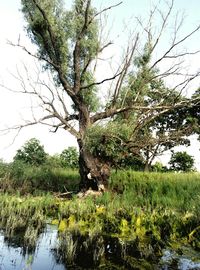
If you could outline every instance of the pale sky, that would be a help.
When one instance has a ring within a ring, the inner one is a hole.
[[[31,71],[32,67],[32,60],[23,52],[18,49],[7,44],[7,40],[17,43],[19,36],[21,41],[31,49],[30,41],[25,36],[23,32],[24,23],[22,15],[20,11],[20,0],[2,0],[0,3],[0,83],[13,88],[17,87],[16,82],[10,73],[16,74],[17,67],[20,67],[21,63],[24,62]],[[65,131],[60,131],[55,134],[50,132],[47,127],[36,126],[22,130],[13,143],[14,133],[0,136],[0,157],[9,162],[15,154],[16,150],[20,148],[26,141],[33,137],[38,138],[44,146],[46,151],[51,154],[58,153],[69,146],[76,145],[75,139]],[[147,17],[152,3],[160,3],[161,8],[165,2],[164,0],[157,1],[149,0],[124,0],[121,5],[110,12],[110,26],[112,24],[111,34],[113,38],[118,37],[124,27],[125,22],[131,29],[132,19],[136,16]],[[22,96],[18,96],[8,92],[0,86],[0,131],[6,127],[20,123],[21,117],[25,118],[24,112],[27,112],[29,100]],[[175,0],[175,4],[174,13],[177,10],[184,12],[185,22],[183,32],[189,31],[200,23],[199,11],[200,9],[200,0]],[[196,157],[196,167],[200,168],[200,144],[193,138],[191,147],[187,149],[188,153]],[[118,0],[92,0],[96,5],[104,7],[118,3]],[[195,70],[199,69],[200,57],[190,60],[191,68]],[[196,45],[200,44],[200,35],[198,34],[193,39],[190,44],[186,44],[192,48],[197,48]],[[194,86],[198,86],[198,81]],[[121,43],[123,36],[121,36]]]

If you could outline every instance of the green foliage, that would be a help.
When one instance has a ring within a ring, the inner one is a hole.
[[[74,191],[78,190],[80,179],[78,172],[70,168],[66,169],[61,166],[57,167],[57,165],[50,163],[46,162],[45,164],[38,166],[31,165],[27,164],[22,161],[16,161],[12,163],[5,166],[3,170],[0,170],[0,182],[1,190],[6,192],[15,193],[17,189],[21,194],[32,193],[39,191],[52,192],[65,192],[66,190],[70,191]]]
[[[17,152],[14,158],[14,161],[21,161],[28,164],[33,165],[40,165],[45,163],[47,156],[46,152],[45,152],[44,148],[40,143],[38,139],[32,138],[24,144],[21,149],[17,150]]]
[[[95,112],[99,109],[100,105],[100,104],[97,92],[98,92],[98,90],[96,86],[93,86],[88,89],[84,89],[81,93],[81,97],[83,98],[84,104],[86,104],[90,112]],[[83,81],[84,85],[92,85],[90,84],[95,83],[95,81],[92,75],[88,72],[86,72],[83,78]]]
[[[51,61],[56,65],[62,66],[62,70],[66,72],[68,63],[68,46],[67,42],[70,35],[70,30],[67,26],[67,15],[63,9],[63,4],[61,0],[51,0],[53,1],[46,0],[32,1],[22,0],[22,11],[27,22],[27,31],[33,43],[37,45],[39,49],[38,52],[38,56],[45,59],[49,59]],[[44,12],[41,11],[44,10]]]
[[[63,167],[72,168],[78,168],[79,154],[78,156],[77,148],[75,147],[68,147],[67,149],[63,150],[61,154],[60,153],[60,157],[61,163]]]
[[[172,155],[169,164],[170,164],[170,168],[171,170],[187,172],[192,171],[194,168],[194,159],[191,155],[187,154],[187,152],[183,151],[185,152],[180,152],[172,153]]]
[[[75,82],[74,65],[74,58],[73,51],[75,46],[79,46],[78,53],[81,77],[80,79],[83,87],[94,83],[94,78],[91,73],[85,70],[85,68],[96,56],[99,48],[98,35],[98,25],[96,20],[94,19],[95,9],[90,7],[88,11],[88,20],[92,20],[84,29],[85,19],[85,15],[87,7],[87,1],[75,0],[71,11],[66,10],[62,0],[41,0],[37,1],[29,0],[22,0],[22,9],[27,25],[27,31],[33,43],[37,44],[38,50],[38,57],[46,61],[45,69],[49,69],[53,72],[56,84],[61,84],[60,79],[55,72],[55,67],[61,69],[69,84],[73,87]],[[82,100],[88,107],[90,111],[96,111],[98,107],[98,101],[96,94],[97,89],[94,87],[86,88],[80,94]]]
[[[60,157],[60,154],[54,154],[53,156],[47,155],[47,158],[45,162],[45,166],[53,168],[59,168],[63,167],[62,165],[62,161]]]
[[[103,126],[103,127],[99,125],[93,126],[87,130],[86,143],[87,147],[93,154],[95,156],[103,158],[104,160],[108,160],[116,164],[119,162],[121,162],[124,156],[127,153],[126,140],[127,142],[130,136],[130,130],[129,126],[125,123],[124,124],[116,122],[109,122],[107,125]]]
[[[1,159],[0,160],[0,178],[5,177],[5,175],[6,175],[8,171],[8,166],[10,166]]]
[[[121,169],[131,169],[135,171],[143,171],[145,166],[144,161],[142,157],[142,156],[134,154],[135,153],[129,153],[125,155],[124,156],[119,162],[118,165]]]
[[[152,166],[152,171],[157,172],[166,172],[168,170],[166,166],[165,166],[160,162],[156,161],[158,162],[154,162],[156,163]]]

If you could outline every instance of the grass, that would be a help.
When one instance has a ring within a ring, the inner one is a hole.
[[[38,196],[28,195],[23,197],[19,194],[15,195],[7,193],[0,193],[0,227],[3,228],[8,235],[13,235],[20,231],[24,231],[24,240],[26,244],[35,244],[38,235],[45,226],[46,222],[52,222],[58,225],[60,246],[59,248],[60,254],[63,254],[63,258],[69,265],[79,258],[84,251],[87,258],[86,250],[92,249],[91,260],[101,261],[101,259],[111,255],[106,249],[106,241],[114,249],[116,245],[120,249],[121,259],[131,255],[133,248],[139,255],[144,257],[153,256],[153,254],[160,254],[162,248],[175,242],[180,243],[179,248],[183,244],[189,244],[196,249],[200,251],[200,215],[199,217],[200,207],[199,203],[200,195],[200,174],[196,173],[179,174],[169,173],[146,173],[127,171],[121,171],[117,172],[113,172],[110,179],[110,191],[105,192],[101,197],[95,197],[91,196],[80,199],[75,196],[70,200],[64,200],[58,199],[48,193]],[[76,179],[76,172],[71,174],[71,181]]]
[[[118,193],[122,193],[126,202],[142,207],[146,206],[151,208],[160,207],[168,207],[181,211],[193,210],[193,206],[198,207],[198,202],[200,198],[200,173],[184,173],[180,174],[174,173],[146,173],[127,171],[121,171],[112,174],[110,181],[110,188],[117,191]]]
[[[78,171],[73,169],[55,168],[48,165],[44,165],[36,167],[37,166],[32,166],[25,164],[21,162],[14,162],[16,163],[6,164],[0,163],[0,187],[3,192],[15,193],[16,190],[20,192],[21,194],[34,193],[35,190],[44,192],[65,192],[66,190],[71,191],[77,191],[79,184],[80,179]]]

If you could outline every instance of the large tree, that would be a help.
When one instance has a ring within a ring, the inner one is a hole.
[[[92,7],[91,0],[74,0],[71,10],[66,10],[62,0],[21,0],[28,35],[37,48],[37,52],[31,51],[21,43],[15,44],[23,49],[29,54],[41,62],[44,71],[52,75],[53,80],[45,81],[38,76],[36,81],[31,83],[29,79],[27,84],[22,76],[18,78],[22,84],[22,93],[30,94],[38,98],[45,114],[39,118],[34,117],[33,121],[17,126],[20,129],[25,126],[39,123],[52,126],[56,132],[61,127],[76,137],[79,148],[79,164],[81,179],[81,188],[89,188],[98,189],[101,183],[106,186],[113,160],[121,158],[131,151],[139,157],[140,153],[138,142],[144,146],[145,138],[141,140],[146,128],[160,116],[181,108],[197,106],[199,102],[199,96],[192,99],[179,99],[180,95],[190,82],[198,76],[198,72],[191,74],[185,73],[183,63],[184,57],[199,53],[197,51],[185,51],[182,47],[183,43],[199,32],[200,25],[187,34],[180,35],[181,22],[176,21],[168,43],[164,39],[164,45],[161,51],[162,38],[167,30],[174,2],[173,0],[168,4],[166,12],[162,12],[156,6],[151,12],[146,25],[139,18],[137,23],[141,28],[131,36],[121,62],[111,76],[106,76],[98,81],[95,76],[95,71],[105,48],[113,45],[111,41],[103,43],[102,32],[100,28],[102,21],[101,14],[113,8],[120,8],[121,2],[98,11]],[[163,81],[168,77],[178,82],[171,88],[166,87],[163,95],[163,87],[154,83]],[[97,98],[99,91],[108,91],[107,100]],[[153,17],[157,17],[157,27],[153,27]],[[152,95],[152,102],[147,101]],[[108,82],[112,82],[108,88]],[[174,97],[170,100],[169,95]]]

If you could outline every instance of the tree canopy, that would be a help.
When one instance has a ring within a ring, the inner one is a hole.
[[[33,165],[39,165],[44,164],[47,158],[47,154],[44,149],[44,146],[41,145],[40,141],[35,138],[33,138],[28,141],[19,149],[18,149],[16,154],[14,158],[14,161],[21,161],[28,164]]]
[[[194,158],[186,152],[184,151],[185,152],[180,152],[172,153],[172,156],[169,163],[170,165],[170,169],[172,170],[186,172],[192,171],[194,168]]]
[[[63,167],[76,168],[78,168],[78,153],[76,147],[71,146],[66,149],[64,149],[60,155],[61,162]]]

